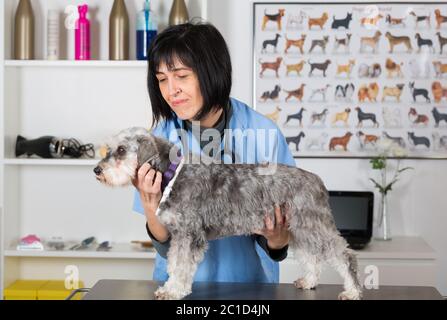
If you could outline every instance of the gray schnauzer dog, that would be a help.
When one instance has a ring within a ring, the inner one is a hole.
[[[304,266],[305,274],[294,282],[296,288],[311,289],[317,286],[323,263],[327,262],[337,270],[344,280],[344,291],[338,295],[338,299],[361,299],[362,291],[357,272],[357,260],[353,251],[348,248],[347,243],[339,234],[335,224],[328,201],[328,193],[322,181],[317,175],[298,168],[280,164],[230,164],[206,163],[196,161],[192,155],[180,155],[179,149],[175,145],[168,141],[153,135],[143,128],[132,128],[121,131],[105,147],[104,157],[94,170],[98,181],[111,186],[119,186],[130,185],[139,167],[146,162],[159,172],[166,173],[175,164],[174,175],[165,189],[156,214],[160,222],[165,225],[171,235],[171,242],[167,257],[167,270],[169,278],[155,293],[156,299],[181,299],[191,293],[194,274],[207,249],[208,240],[235,235],[250,235],[264,228],[264,216],[275,205],[281,206],[285,209],[290,235],[289,247],[294,251],[294,257]]]

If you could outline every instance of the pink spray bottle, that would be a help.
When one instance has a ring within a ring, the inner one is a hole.
[[[88,5],[78,5],[79,18],[76,22],[75,29],[75,60],[90,60],[90,23],[86,16],[88,9]]]

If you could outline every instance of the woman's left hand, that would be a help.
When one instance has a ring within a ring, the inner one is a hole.
[[[267,213],[264,219],[265,224],[265,228],[254,233],[262,235],[267,239],[267,244],[270,249],[274,250],[281,249],[287,245],[289,241],[290,234],[288,230],[289,222],[289,214],[287,206],[274,206],[275,214],[275,223],[270,217]],[[281,212],[281,208],[283,208],[283,212]]]

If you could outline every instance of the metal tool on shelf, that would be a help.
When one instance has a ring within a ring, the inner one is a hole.
[[[95,237],[90,237],[85,239],[81,242],[82,243],[76,244],[69,249],[71,250],[81,250],[85,249],[90,248],[95,241],[96,241]]]
[[[96,250],[99,251],[108,251],[113,247],[111,246],[109,241],[105,241],[101,243],[100,243]]]

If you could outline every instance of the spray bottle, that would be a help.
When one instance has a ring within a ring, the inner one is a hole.
[[[150,45],[154,37],[157,35],[158,21],[156,14],[150,10],[150,4],[149,0],[146,0],[144,4],[144,9],[138,13],[137,18],[137,22],[136,39],[137,47],[136,54],[138,60],[147,60],[147,52]]]
[[[88,5],[78,5],[79,18],[76,22],[75,31],[75,60],[90,60],[90,22],[86,17],[88,9]]]

